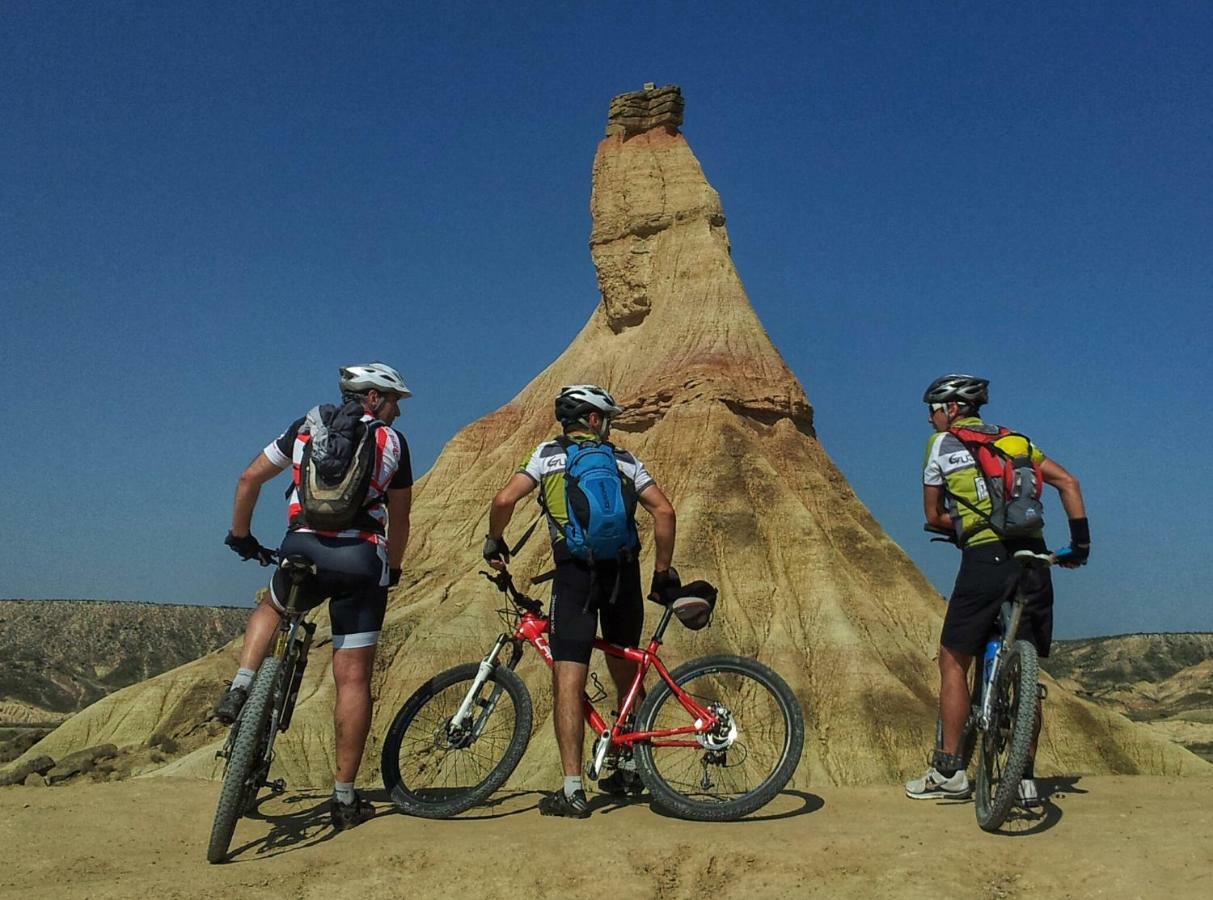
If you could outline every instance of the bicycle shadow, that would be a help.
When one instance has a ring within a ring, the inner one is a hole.
[[[244,818],[269,824],[269,832],[229,851],[227,864],[250,862],[271,858],[295,850],[315,846],[332,839],[338,834],[331,826],[329,816],[329,796],[321,794],[301,794],[279,795],[269,794],[259,799],[254,808],[247,813]],[[288,807],[299,806],[281,813],[266,811],[265,806],[271,802]],[[244,859],[237,858],[249,851],[253,851],[252,856]]]
[[[825,800],[818,795],[798,790],[787,789],[778,793],[771,803],[777,805],[782,798],[790,798],[794,801],[799,801],[799,805],[789,810],[750,815],[741,819],[731,820],[731,824],[742,824],[756,822],[767,822],[793,818],[813,813],[825,807]],[[654,806],[649,795],[635,798],[623,798],[605,794],[594,795],[589,805],[592,812],[600,812],[605,815],[627,807],[642,805],[647,806],[653,814],[666,818],[679,819],[680,817]]]
[[[1033,808],[1013,807],[1007,818],[995,833],[1006,837],[1026,837],[1047,832],[1059,824],[1065,814],[1054,800],[1073,794],[1087,794],[1087,790],[1076,787],[1082,776],[1057,776],[1036,779],[1042,805]],[[940,804],[949,806],[973,803],[971,799]]]
[[[512,790],[496,793],[469,811],[452,817],[450,821],[472,821],[500,819],[531,812],[537,810],[539,800],[545,792],[535,791]],[[388,791],[384,789],[362,792],[365,798],[375,804],[384,803],[388,805],[388,809],[382,811],[377,815],[408,814],[395,808]],[[527,805],[504,809],[507,805],[522,798],[533,798],[533,802]]]

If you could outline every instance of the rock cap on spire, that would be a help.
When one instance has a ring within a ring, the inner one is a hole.
[[[666,85],[658,88],[652,83],[646,83],[643,90],[618,95],[611,100],[606,131],[607,138],[620,133],[625,139],[661,126],[675,132],[682,125],[685,103],[678,85]]]

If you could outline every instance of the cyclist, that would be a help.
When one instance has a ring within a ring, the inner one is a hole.
[[[300,469],[304,448],[310,438],[301,417],[257,455],[238,479],[231,528],[224,542],[243,558],[268,562],[269,553],[250,532],[251,520],[262,484],[292,466],[294,483],[288,494],[289,526],[278,553],[305,555],[318,566],[317,578],[304,585],[300,605],[311,609],[330,596],[335,700],[336,764],[334,791],[330,809],[332,824],[338,830],[352,827],[373,816],[374,810],[353,788],[370,725],[372,709],[370,684],[375,648],[385,613],[388,589],[398,582],[408,534],[413,480],[408,446],[402,434],[390,427],[400,414],[399,401],[412,395],[398,372],[390,366],[378,362],[340,368],[340,387],[345,409],[365,423],[382,423],[375,431],[375,460],[366,502],[356,528],[336,533],[309,529],[299,496]],[[234,722],[248,695],[249,687],[279,625],[290,582],[280,570],[272,577],[268,598],[255,609],[247,626],[238,670],[228,690],[216,704],[215,716],[224,723]]]
[[[593,644],[600,620],[604,640],[626,646],[637,646],[642,633],[644,612],[639,565],[639,543],[625,557],[590,564],[575,557],[565,544],[564,527],[569,521],[564,489],[566,450],[559,439],[540,444],[492,501],[483,555],[489,564],[501,570],[509,560],[509,549],[502,536],[517,503],[538,486],[540,501],[547,514],[555,568],[549,639],[553,658],[554,725],[564,773],[563,788],[540,800],[541,814],[585,818],[590,814],[581,778],[584,726],[581,707]],[[655,565],[650,591],[664,595],[680,587],[678,575],[671,565],[677,519],[674,508],[642,464],[631,453],[614,448],[619,475],[654,521]],[[596,385],[582,384],[563,387],[555,401],[555,414],[566,442],[607,441],[612,419],[622,412],[609,393]],[[598,782],[600,790],[618,795],[639,794],[643,788],[635,771],[619,767],[613,775]],[[607,665],[621,704],[635,674],[635,663],[607,656]]]
[[[923,480],[924,510],[928,526],[953,532],[963,556],[942,629],[939,653],[941,742],[924,777],[905,783],[906,796],[917,799],[936,797],[964,798],[972,794],[959,744],[971,705],[967,677],[972,658],[981,655],[1002,603],[1014,592],[1022,577],[1026,601],[1019,636],[1033,642],[1040,657],[1048,657],[1051,642],[1053,591],[1048,569],[1022,569],[1012,556],[1019,549],[1045,552],[1043,532],[1015,541],[1002,542],[980,515],[991,511],[992,505],[971,453],[949,428],[982,429],[979,408],[988,401],[988,380],[957,372],[932,381],[923,398],[929,406],[929,421],[936,432],[928,443]],[[1033,445],[1031,452],[1045,482],[1057,490],[1069,521],[1071,545],[1058,553],[1062,565],[1071,568],[1086,564],[1090,547],[1088,522],[1078,480],[1054,460],[1048,459]],[[1037,698],[1035,730],[1029,758],[1019,789],[1020,804],[1027,806],[1040,803],[1034,776],[1034,761],[1041,723],[1040,704]],[[1022,436],[1008,435],[996,443],[1012,455],[1023,455],[1028,449]]]

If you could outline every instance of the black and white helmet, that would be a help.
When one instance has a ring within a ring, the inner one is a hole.
[[[607,391],[597,385],[587,384],[564,386],[555,401],[555,415],[558,421],[566,425],[578,422],[593,412],[597,412],[609,420],[620,414],[622,410]]]
[[[954,402],[976,408],[988,402],[988,380],[967,374],[953,373],[936,378],[926,390],[923,398],[924,402],[930,404]]]
[[[409,397],[413,394],[407,387],[397,370],[381,362],[373,362],[365,365],[351,365],[340,369],[340,388],[343,393],[364,393],[372,389],[385,393],[395,394],[402,398]]]

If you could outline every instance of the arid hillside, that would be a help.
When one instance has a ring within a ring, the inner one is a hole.
[[[1076,693],[1145,725],[1213,763],[1213,633],[1154,634],[1123,635],[1057,642],[1044,667],[1060,683]]]
[[[54,723],[115,691],[191,661],[224,645],[241,633],[251,610],[245,608],[80,600],[0,600],[0,726]]]

